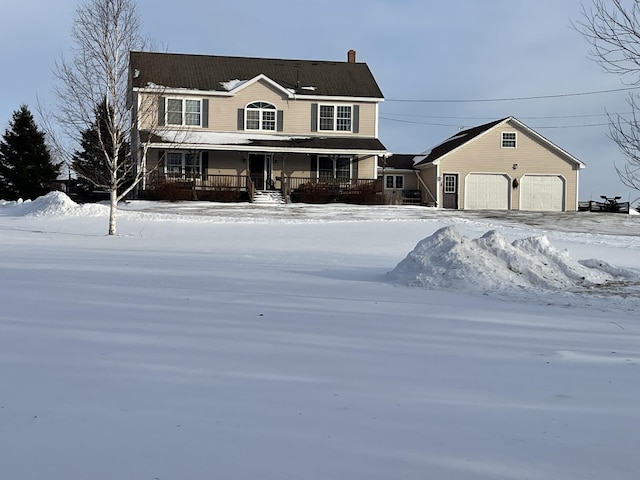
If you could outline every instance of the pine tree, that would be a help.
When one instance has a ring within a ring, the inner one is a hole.
[[[39,130],[30,111],[26,105],[22,105],[19,110],[15,111],[9,126],[0,141],[0,197],[7,200],[26,199],[34,199],[49,192],[60,171],[60,165],[53,163],[50,151],[45,142],[45,134]]]
[[[106,191],[110,190],[112,178],[109,163],[110,159],[114,158],[113,151],[113,144],[109,128],[111,111],[106,99],[95,107],[95,120],[92,125],[81,133],[80,145],[82,150],[74,152],[72,159],[72,167],[79,177],[78,182],[79,194],[86,198],[92,198],[92,193],[95,189]],[[123,143],[118,154],[118,178],[124,178],[130,169],[127,162],[128,144]],[[128,186],[126,181],[121,181],[119,186],[124,188]],[[117,134],[122,136],[122,131]]]

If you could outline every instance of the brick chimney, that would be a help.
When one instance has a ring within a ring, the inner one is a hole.
[[[352,49],[350,49],[347,53],[347,59],[348,63],[356,63],[356,51]]]

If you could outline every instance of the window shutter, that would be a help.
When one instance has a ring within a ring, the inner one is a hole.
[[[352,172],[352,179],[357,181],[358,177],[358,157],[355,156],[351,158]]]
[[[163,150],[158,150],[157,164],[160,171],[164,171],[165,165],[165,151]]]
[[[164,126],[165,124],[165,97],[159,97],[158,102],[158,125],[160,126]]]
[[[203,100],[202,98],[202,127],[205,128],[209,128],[209,99],[204,98]]]
[[[313,179],[317,178],[317,155],[310,155],[310,177]]]
[[[311,103],[311,131],[313,132],[317,132],[318,130],[318,124],[317,126],[318,118],[318,105],[317,103],[313,103],[312,105]]]
[[[202,175],[205,180],[208,174],[208,168],[209,152],[205,150],[206,151],[202,151],[201,156],[201,163]]]
[[[277,127],[277,131],[282,132],[283,130],[283,111],[281,110],[277,110],[277,121],[276,119]]]
[[[355,133],[359,133],[359,105],[355,105],[353,106],[352,119],[352,132]]]
[[[244,109],[238,109],[237,112],[237,130],[244,130]]]

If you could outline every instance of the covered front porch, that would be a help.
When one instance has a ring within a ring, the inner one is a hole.
[[[254,201],[257,192],[269,191],[281,193],[283,200],[294,202],[317,203],[339,202],[371,204],[384,203],[383,184],[377,173],[377,158],[387,153],[377,139],[348,139],[306,138],[283,140],[254,140],[244,145],[209,145],[203,144],[191,145],[183,144],[172,146],[161,144],[147,152],[144,164],[149,172],[139,193],[141,197],[172,200],[206,200],[230,202]]]
[[[252,174],[218,174],[168,173],[156,171],[150,174],[143,197],[158,200],[201,200],[227,202],[253,202],[258,191],[278,191],[287,202],[316,203],[327,203],[334,202],[364,204],[379,204],[384,202],[382,179],[325,178],[296,176],[276,176],[268,183]]]

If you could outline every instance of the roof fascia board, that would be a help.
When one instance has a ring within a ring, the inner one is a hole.
[[[284,87],[278,83],[274,81],[267,76],[263,74],[259,74],[259,75],[239,85],[228,93],[230,93],[234,95],[239,92],[260,81],[264,81],[283,93],[289,98],[293,98],[294,94],[292,91]]]
[[[246,82],[230,91],[204,90],[181,88],[173,88],[157,86],[151,87],[134,87],[132,91],[144,93],[170,95],[189,95],[230,97],[234,96],[243,89],[257,82],[259,78],[254,76],[254,79]],[[372,103],[379,103],[384,101],[385,98],[365,97],[329,96],[311,95],[297,94],[281,86],[267,77],[261,74],[260,76],[277,89],[284,93],[287,98],[295,100],[307,100],[325,102],[349,102]]]
[[[149,148],[185,150],[193,150],[204,149],[209,150],[232,151],[264,152],[275,153],[308,153],[310,154],[319,153],[353,155],[377,155],[381,156],[389,153],[385,150],[369,150],[347,149],[338,149],[302,148],[262,146],[243,144],[223,144],[219,145],[192,143],[150,143]]]
[[[481,133],[477,135],[471,139],[464,142],[457,147],[450,151],[446,153],[432,162],[424,165],[417,165],[418,168],[421,169],[430,164],[435,165],[439,165],[443,159],[457,151],[461,148],[484,136],[486,134],[496,128],[502,125],[514,117],[507,117],[501,122],[488,129]]]
[[[165,94],[174,95],[182,95],[217,96],[230,97],[235,94],[231,92],[227,92],[208,90],[202,90],[182,88],[156,87],[134,87],[134,91],[145,93],[158,94],[167,95]]]
[[[534,130],[530,128],[524,124],[514,117],[510,117],[505,120],[505,122],[514,121],[518,126],[550,147],[577,164],[580,170],[586,167],[586,165],[575,157],[543,136]]]
[[[324,102],[333,101],[345,102],[349,102],[376,103],[383,102],[385,98],[367,97],[361,97],[339,96],[326,96],[316,95],[294,94],[293,98],[297,100],[312,100]]]

